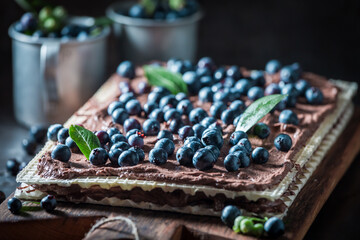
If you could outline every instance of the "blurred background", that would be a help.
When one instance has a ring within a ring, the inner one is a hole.
[[[266,62],[271,59],[278,59],[284,64],[289,64],[296,61],[300,63],[305,71],[311,71],[330,78],[360,82],[359,72],[360,64],[360,0],[345,0],[341,1],[279,0],[268,1],[252,0],[235,1],[225,0],[199,0],[206,16],[201,20],[199,29],[197,58],[204,56],[211,56],[217,64],[234,64],[254,69],[264,69]],[[1,152],[6,152],[6,156],[0,155],[1,169],[9,155],[15,156],[26,157],[21,149],[20,143],[22,138],[27,134],[27,130],[16,124],[13,116],[12,91],[11,41],[7,33],[9,25],[20,18],[24,12],[13,0],[2,0],[0,4],[0,75],[1,83],[0,106],[0,145]],[[360,180],[356,171],[360,166],[360,160],[358,156],[327,202],[312,226],[306,238],[310,239],[323,238],[327,239],[352,238],[357,229],[354,227],[357,217],[360,213],[359,194]],[[105,0],[101,1],[71,0],[48,0],[55,5],[63,5],[73,15],[103,16],[106,8],[114,1]],[[121,57],[121,53],[109,52],[109,62],[107,68],[107,76],[111,75],[115,70],[119,62],[115,54]],[[345,205],[352,205],[354,211],[349,212]],[[355,102],[359,105],[359,95],[358,93]],[[109,50],[114,42],[109,41]]]

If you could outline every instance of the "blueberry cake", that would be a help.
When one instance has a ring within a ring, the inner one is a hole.
[[[16,196],[26,199],[41,198],[45,193],[55,195],[58,200],[171,211],[202,215],[220,215],[222,209],[229,204],[237,206],[246,213],[263,216],[284,216],[299,192],[345,127],[353,112],[351,100],[357,88],[357,84],[336,80],[330,80],[315,74],[303,72],[297,63],[282,67],[278,61],[270,61],[266,66],[265,71],[249,70],[235,66],[216,68],[211,58],[201,58],[196,67],[186,61],[169,60],[167,64],[152,64],[181,74],[189,92],[188,96],[183,93],[171,94],[167,88],[155,86],[150,87],[142,67],[135,70],[131,62],[123,62],[113,76],[100,88],[96,94],[63,125],[53,125],[48,132],[49,140],[43,149],[16,178],[22,185],[16,192]],[[241,115],[252,102],[264,96],[279,93],[288,95],[246,133],[238,130],[236,126],[241,119]],[[103,147],[92,151],[88,161],[69,138],[67,129],[72,124],[81,126],[95,133]]]

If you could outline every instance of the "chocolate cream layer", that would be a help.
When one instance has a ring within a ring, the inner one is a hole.
[[[270,156],[268,162],[264,164],[257,164],[251,163],[249,167],[240,169],[235,172],[227,172],[223,165],[223,161],[231,146],[229,142],[230,135],[235,131],[235,125],[222,125],[223,129],[224,146],[222,147],[220,156],[213,169],[204,171],[197,170],[196,168],[179,165],[175,156],[177,149],[183,146],[183,142],[174,133],[175,153],[170,156],[166,164],[158,166],[150,163],[148,159],[148,154],[157,141],[156,136],[147,136],[144,140],[145,161],[131,167],[120,167],[111,165],[110,160],[103,166],[92,166],[83,155],[78,153],[73,153],[69,162],[65,163],[52,159],[49,153],[42,156],[38,165],[38,174],[46,178],[68,179],[85,176],[118,176],[122,178],[135,179],[193,185],[209,186],[228,190],[241,191],[245,190],[250,191],[254,190],[259,191],[271,188],[279,184],[293,167],[301,168],[295,164],[295,156],[303,148],[324,119],[336,106],[336,100],[339,90],[325,78],[311,73],[303,73],[302,78],[307,80],[311,85],[320,88],[324,96],[324,102],[320,105],[313,105],[307,104],[305,98],[299,97],[295,108],[291,108],[297,115],[299,119],[299,125],[283,124],[278,122],[279,111],[266,115],[261,121],[269,125],[271,132],[269,137],[265,139],[260,139],[254,136],[248,136],[253,148],[261,146],[269,150]],[[107,112],[108,105],[113,101],[117,100],[121,93],[118,87],[119,82],[128,80],[115,75],[109,80],[115,90],[103,97],[107,100],[100,100],[95,97],[91,98],[80,110],[75,113],[76,118],[74,124],[80,124],[91,131],[106,130],[111,127],[117,127],[124,133],[121,125],[113,123]],[[293,144],[289,152],[282,152],[276,149],[273,144],[274,138],[280,133],[285,133],[291,136]],[[137,77],[129,82],[136,93],[138,83],[146,80],[140,67],[137,71]],[[190,99],[195,107],[201,107],[209,113],[211,103],[203,103],[199,101],[197,96],[190,96]],[[266,75],[266,84],[273,82],[279,82],[279,75]],[[147,94],[136,95],[143,106],[147,100]],[[130,116],[143,123],[147,117]],[[244,96],[240,98],[248,105],[252,103]],[[243,75],[249,76],[250,72],[242,68]],[[168,125],[162,122],[161,129],[167,129]],[[190,121],[184,116],[185,125]]]

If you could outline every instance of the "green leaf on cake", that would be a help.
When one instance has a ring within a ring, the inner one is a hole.
[[[85,155],[85,156],[89,161],[89,157],[90,153],[93,149],[98,148],[101,146],[99,140],[96,135],[92,132],[80,126],[76,125],[71,125],[69,129],[69,134],[70,136],[77,145],[82,153]]]
[[[188,93],[187,85],[186,84],[183,80],[181,75],[180,74],[171,72],[165,68],[164,67],[152,66],[146,65],[148,66],[144,66],[145,75],[147,79],[149,84],[153,86],[160,86],[164,87],[169,90],[172,94],[176,94],[180,92]]]
[[[276,106],[280,101],[284,99],[287,95],[277,94],[273,94],[275,95],[271,95],[263,97],[257,100],[250,105],[244,112],[237,125],[236,130],[237,131],[242,131],[246,132],[260,120]]]

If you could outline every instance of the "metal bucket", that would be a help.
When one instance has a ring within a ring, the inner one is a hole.
[[[158,60],[165,61],[173,57],[194,61],[196,56],[198,23],[203,15],[202,10],[188,17],[178,19],[171,22],[146,19],[132,18],[119,13],[126,12],[135,1],[123,1],[109,6],[106,11],[106,15],[114,22],[113,27],[114,33],[118,43],[118,53],[122,59],[130,60],[137,64],[141,64],[153,60]]]
[[[67,119],[82,105],[88,100],[105,79],[106,69],[106,51],[107,43],[106,39],[110,32],[110,28],[104,28],[102,32],[99,36],[86,38],[84,41],[71,40],[65,41],[58,38],[34,38],[15,31],[14,24],[9,27],[9,34],[12,39],[13,73],[14,110],[17,121],[28,126],[36,124],[63,123]],[[94,19],[89,17],[73,17],[70,22],[80,23],[85,25],[94,23]]]

